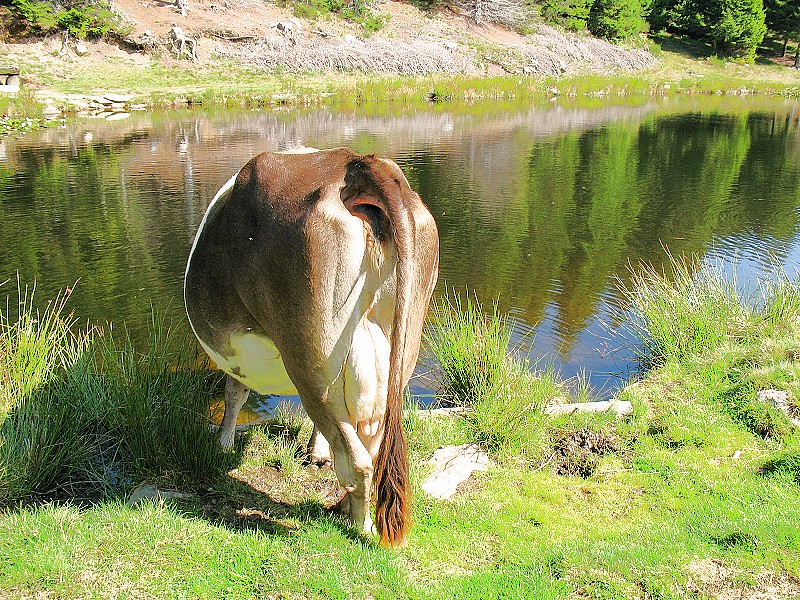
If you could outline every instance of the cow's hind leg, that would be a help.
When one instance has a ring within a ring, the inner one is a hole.
[[[225,393],[225,410],[220,430],[220,443],[223,448],[228,449],[232,448],[234,440],[237,421],[239,412],[247,399],[249,394],[249,388],[228,374],[226,378]]]
[[[345,515],[357,530],[366,533],[371,533],[373,528],[370,513],[370,497],[372,482],[373,462],[369,452],[359,438],[355,428],[349,421],[346,410],[339,415],[330,404],[323,405],[321,403],[310,406],[303,404],[320,432],[328,442],[332,451],[335,473],[340,484],[346,491],[345,497],[333,508]]]
[[[312,435],[308,444],[308,454],[312,466],[320,467],[333,464],[330,446],[328,442],[315,424]]]
[[[360,532],[369,534],[374,533],[374,528],[370,513],[370,497],[372,485],[373,465],[372,457],[357,435],[356,430],[349,423],[345,423],[340,426],[345,447],[340,450],[332,443],[334,458],[334,467],[339,481],[346,491],[345,495],[335,508],[347,517]]]

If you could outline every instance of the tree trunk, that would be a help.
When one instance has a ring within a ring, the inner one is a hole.
[[[787,36],[784,40],[783,49],[781,56],[781,57],[785,57],[787,49],[788,43],[788,38]]]
[[[798,41],[797,48],[795,54],[795,61],[794,68],[796,69],[800,68],[800,41]]]

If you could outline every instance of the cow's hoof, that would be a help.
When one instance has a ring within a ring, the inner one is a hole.
[[[312,456],[309,459],[309,466],[312,470],[316,470],[324,468],[333,468],[333,462],[330,457],[326,457],[316,458]]]

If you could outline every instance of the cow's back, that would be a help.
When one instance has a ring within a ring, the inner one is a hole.
[[[357,155],[346,149],[304,154],[262,154],[252,160],[222,188],[210,205],[198,231],[187,266],[184,291],[188,317],[196,335],[205,349],[219,367],[260,393],[293,393],[294,386],[281,359],[288,353],[298,354],[287,361],[288,369],[324,371],[324,359],[332,350],[319,347],[320,327],[313,327],[314,317],[323,311],[310,280],[320,270],[321,258],[330,262],[323,270],[334,271],[338,268],[339,257],[314,257],[315,248],[326,241],[313,236],[329,237],[339,235],[338,246],[347,246],[354,236],[352,231],[325,231],[327,220],[324,213],[333,210],[349,215],[339,201],[339,190],[343,187],[347,164]],[[361,267],[359,263],[350,269],[345,281],[338,281],[336,292],[355,285]],[[335,328],[343,329],[345,324],[336,324]]]

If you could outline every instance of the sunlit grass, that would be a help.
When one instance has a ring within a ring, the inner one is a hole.
[[[112,594],[146,597],[459,598],[654,598],[665,599],[774,596],[789,598],[800,594],[800,434],[785,421],[774,421],[765,435],[753,413],[742,416],[741,405],[756,406],[755,390],[785,390],[793,399],[800,383],[800,325],[796,317],[797,283],[779,272],[765,276],[745,311],[725,295],[736,317],[718,333],[701,335],[701,343],[667,357],[619,395],[635,404],[633,417],[587,414],[546,418],[533,409],[522,421],[508,420],[502,409],[517,402],[487,383],[487,372],[498,382],[511,382],[523,363],[510,359],[508,318],[462,300],[458,309],[470,317],[442,316],[442,305],[429,335],[447,336],[450,327],[467,328],[452,335],[457,344],[481,348],[503,366],[494,371],[478,360],[468,368],[489,403],[469,406],[477,417],[422,417],[409,401],[404,417],[412,466],[413,524],[408,547],[389,552],[359,535],[321,507],[318,484],[322,473],[308,471],[294,455],[310,433],[310,422],[288,409],[252,433],[242,448],[237,474],[267,468],[275,481],[258,493],[235,478],[196,488],[189,500],[143,502],[132,508],[111,500],[89,506],[16,504],[0,511],[0,579],[7,597],[99,597]],[[452,500],[438,501],[420,490],[428,457],[441,445],[474,442],[481,433],[503,436],[481,440],[492,450],[493,465],[461,486]],[[664,310],[689,310],[694,329],[699,315],[717,314],[703,307],[729,288],[699,279],[695,260],[688,281],[681,282],[679,297],[661,281],[650,292],[669,296],[670,302],[648,302]],[[556,475],[554,452],[564,440],[576,440],[596,434],[604,445],[576,474]],[[536,407],[536,395],[516,384],[507,386]],[[217,504],[228,505],[232,517],[214,517]],[[469,397],[470,378],[462,378],[463,396]]]
[[[652,265],[643,265],[633,270],[630,286],[624,290],[625,304],[622,310],[627,311],[634,333],[642,343],[646,359],[661,362],[674,357],[680,359],[714,348],[733,336],[743,335],[748,326],[751,311],[740,302],[735,281],[724,276],[717,267],[704,263],[694,263],[686,258],[670,257],[668,273],[664,274]]]
[[[468,408],[463,414],[472,440],[496,452],[517,454],[534,446],[537,450],[543,433],[542,408],[547,404],[565,401],[571,394],[552,368],[533,365],[521,357],[525,350],[525,338],[514,347],[512,343],[513,323],[508,315],[499,314],[496,303],[488,313],[476,299],[450,292],[435,302],[431,310],[430,322],[424,333],[423,353],[438,387],[437,397],[444,402]]]

